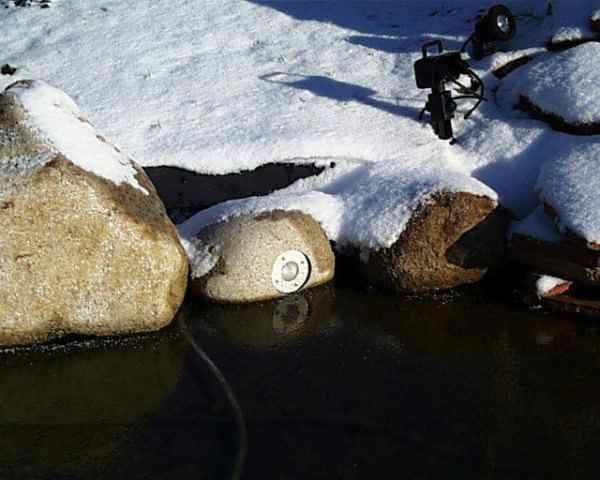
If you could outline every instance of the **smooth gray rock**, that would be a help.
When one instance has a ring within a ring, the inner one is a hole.
[[[319,224],[312,217],[297,211],[275,211],[255,216],[243,216],[206,227],[199,232],[192,241],[196,251],[196,258],[192,262],[192,275],[191,288],[194,293],[211,301],[222,303],[243,303],[278,298],[292,292],[307,289],[327,282],[333,278],[335,259],[328,240]],[[291,262],[297,265],[288,265],[289,283],[281,275],[282,268]]]

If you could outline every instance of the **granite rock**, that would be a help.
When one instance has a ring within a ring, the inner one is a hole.
[[[188,267],[187,258],[178,237],[152,184],[138,166],[94,130],[68,96],[42,82],[22,81],[10,86],[0,97],[0,296],[0,345],[26,344],[44,341],[71,333],[101,335],[113,335],[156,330],[170,323],[181,303],[186,290]],[[117,183],[111,175],[120,171],[131,173],[130,180]],[[55,134],[67,126],[73,129],[68,137]],[[82,158],[73,152],[89,152]]]
[[[496,201],[486,197],[465,193],[440,192],[416,211],[402,235],[391,247],[371,252],[360,270],[368,281],[376,285],[402,292],[421,292],[450,288],[479,281],[490,268],[498,268],[503,264],[505,256],[505,237],[510,219],[509,213],[497,207]]]
[[[333,278],[335,259],[328,240],[320,225],[311,217],[298,211],[284,211],[278,210],[253,217],[249,215],[234,218],[208,226],[199,231],[192,241],[197,252],[205,252],[199,262],[192,262],[192,273],[191,288],[194,293],[211,301],[222,303],[245,303],[281,297],[289,293],[325,283]],[[274,278],[288,261],[294,261],[299,270],[286,289],[277,284],[282,278]],[[285,259],[286,252],[297,252],[298,257]]]

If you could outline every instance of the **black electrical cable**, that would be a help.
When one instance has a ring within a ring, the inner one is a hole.
[[[473,70],[469,69],[467,72],[467,74],[476,80],[480,86],[480,90],[479,97],[480,97],[473,107],[465,114],[464,118],[467,119],[479,106],[485,98],[485,87],[483,82],[481,79]]]
[[[465,114],[464,119],[468,118],[473,112],[481,103],[483,101],[487,100],[484,96],[484,85],[480,78],[470,69],[467,69],[463,72],[471,78],[471,80],[475,80],[480,89],[480,93],[475,92],[470,88],[455,79],[450,79],[450,81],[459,87],[462,91],[471,93],[464,95],[453,97],[453,100],[470,99],[478,99],[477,103]]]
[[[188,329],[181,315],[178,320],[182,331],[194,351],[208,369],[211,374],[216,378],[230,406],[232,415],[236,429],[237,441],[237,451],[235,461],[232,468],[230,478],[232,480],[240,480],[247,454],[248,445],[247,434],[247,429],[243,414],[240,406],[231,387],[221,371],[208,356],[200,346],[196,343]]]
[[[452,97],[453,100],[472,99],[485,100],[487,100],[486,98],[476,94],[472,94],[474,95],[463,95],[455,97]]]
[[[459,86],[462,91],[467,92],[471,92],[476,93],[472,91],[474,90],[473,89],[468,87],[455,79],[452,79],[451,77],[450,81],[456,85]]]

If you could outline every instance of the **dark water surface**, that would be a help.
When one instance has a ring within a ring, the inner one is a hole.
[[[539,314],[480,295],[468,295],[449,301],[419,301],[341,287],[326,287],[275,302],[241,307],[226,307],[187,302],[181,314],[196,340],[218,364],[234,388],[248,421],[249,447],[245,478],[259,479],[500,478],[597,478],[600,470],[600,325],[567,317]],[[101,478],[160,479],[225,478],[234,454],[234,430],[217,387],[206,375],[177,323],[156,335],[120,340],[76,340],[38,350],[0,353],[0,479],[92,479]]]

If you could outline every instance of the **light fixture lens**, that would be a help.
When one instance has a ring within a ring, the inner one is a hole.
[[[510,25],[510,21],[507,15],[501,14],[496,17],[496,24],[499,30],[506,34],[510,31],[511,27]]]
[[[298,275],[299,271],[299,265],[295,262],[291,261],[284,264],[281,269],[281,275],[282,279],[289,282],[295,279]]]

